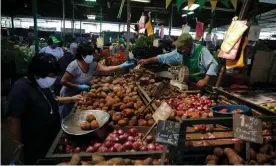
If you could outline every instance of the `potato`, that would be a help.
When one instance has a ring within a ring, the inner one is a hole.
[[[215,149],[214,147],[213,153],[214,151],[214,155],[216,155],[218,157],[222,157],[224,154],[223,149],[218,147],[216,147]]]
[[[91,160],[92,164],[97,164],[106,160],[105,159],[103,156],[93,155],[92,154]]]
[[[130,121],[129,119],[128,126],[136,126],[137,124],[137,120],[131,119]]]
[[[134,165],[143,165],[143,161],[141,160],[134,160]]]
[[[207,162],[214,160],[217,164],[218,160],[218,157],[215,155],[209,155],[206,157],[206,162],[209,163]]]
[[[103,106],[101,110],[102,110],[106,111],[110,109],[109,108],[105,106],[104,107]]]
[[[128,102],[126,105],[127,108],[134,108],[134,103],[132,102]]]
[[[107,161],[108,166],[109,165],[125,165],[124,159],[120,158],[113,158]]]
[[[256,158],[256,153],[251,147],[250,150],[250,158],[251,160],[255,160]]]
[[[211,160],[207,162],[206,165],[217,165],[217,162],[215,160]]]
[[[144,119],[140,119],[138,122],[138,126],[147,126],[147,121]]]
[[[225,148],[224,150],[224,154],[226,155],[229,160],[229,164],[241,164],[239,165],[243,164],[243,160],[233,149],[229,148]]]
[[[256,155],[256,159],[259,165],[260,164],[261,165],[267,162],[267,156],[265,154],[259,153]]]
[[[123,110],[122,113],[126,115],[128,117],[132,117],[134,114],[134,110],[132,109],[127,108]]]
[[[161,163],[158,159],[154,159],[153,161],[153,165],[160,165]]]
[[[99,166],[104,165],[108,165],[107,161],[103,161],[95,164],[97,166],[98,165]]]
[[[80,162],[80,158],[78,154],[73,154],[71,159],[68,163],[68,165],[78,165]]]
[[[112,117],[116,112],[114,110],[110,110],[109,112],[108,110],[108,114]]]
[[[90,130],[90,123],[88,122],[84,122],[80,124],[80,128],[83,130]]]
[[[89,114],[88,116],[87,114],[86,121],[90,123],[94,120],[96,120],[96,118],[93,114]]]
[[[93,120],[90,125],[91,125],[91,129],[94,129],[92,130],[99,128],[99,124],[97,120]]]
[[[118,122],[121,118],[122,120],[122,114],[120,112],[116,112],[112,117],[112,120],[116,122]]]
[[[127,121],[123,119],[122,119],[118,121],[118,125],[122,127],[122,126],[126,126],[127,125]]]
[[[133,163],[134,162],[130,159],[124,159],[125,166],[126,165],[132,165]]]
[[[155,122],[155,120],[153,119],[149,119],[147,122],[148,127],[149,126],[152,126]]]
[[[152,114],[147,114],[145,117],[146,120],[148,120],[152,119]]]
[[[152,165],[153,163],[153,159],[150,157],[149,157],[143,161],[142,164],[145,165]]]
[[[56,165],[69,165],[68,162],[63,162],[58,164]]]
[[[86,162],[88,161],[81,161],[81,165],[92,165],[91,161]]]

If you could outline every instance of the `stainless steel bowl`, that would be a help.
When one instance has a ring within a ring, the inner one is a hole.
[[[93,130],[82,130],[80,127],[80,123],[82,123],[86,121],[86,119],[87,115],[92,114],[95,116],[99,124],[99,128],[100,128],[109,120],[110,116],[107,112],[102,111],[98,110],[85,110],[87,111],[82,111],[71,114],[64,118],[61,126],[64,131],[69,134],[74,135],[82,135],[90,133],[96,131],[97,129]]]

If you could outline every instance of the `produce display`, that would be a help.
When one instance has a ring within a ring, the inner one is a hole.
[[[140,132],[139,131],[138,133],[136,128],[129,128],[128,132],[123,130],[124,129],[117,129],[112,132],[102,141],[100,141],[94,138],[88,137],[91,139],[82,139],[70,138],[68,135],[64,134],[59,142],[56,150],[55,151],[60,154],[69,153],[78,153],[82,152],[89,153],[99,152],[103,153],[108,152],[124,152],[147,151],[160,151],[163,149],[163,145],[160,144],[154,141],[154,137],[152,135],[148,135],[145,139],[146,140],[142,141],[144,134]]]
[[[171,106],[174,110],[170,117],[168,118],[171,120],[175,120],[175,116],[183,119],[186,118],[204,118],[213,117],[213,113],[210,111],[210,107],[216,105],[215,101],[206,96],[202,96],[199,94],[183,94],[176,98],[172,98],[164,100],[165,101]],[[156,100],[155,103],[158,107],[160,105],[163,100]]]
[[[235,165],[244,165],[242,164],[249,165],[275,165],[276,163],[276,146],[275,142],[273,143],[267,144],[259,146],[255,148],[250,148],[250,160],[245,161],[244,157],[243,159],[240,154],[245,151],[241,151],[241,144],[235,144],[234,148],[226,148],[224,149],[217,147],[213,150],[213,155],[208,155],[206,158],[206,165],[230,165],[228,164]]]
[[[86,100],[79,102],[76,111],[87,110],[93,109],[102,110],[108,112],[112,119],[110,125],[129,126],[150,126],[155,123],[152,117],[152,112],[148,109],[142,113],[139,112],[145,108],[144,102],[140,98],[137,93],[137,87],[134,81],[134,76],[128,74],[119,77],[115,76],[111,76],[95,78],[91,81],[92,86],[90,92],[82,92]]]
[[[76,154],[74,154],[69,162],[65,162],[57,164],[58,165],[160,165],[161,163],[161,159],[156,159],[149,157],[145,159],[139,159],[141,160],[135,159],[137,160],[129,159],[119,158],[119,157],[108,159],[108,160],[106,159],[102,156],[96,155],[92,155],[91,160],[89,161],[81,161],[81,158]],[[168,164],[168,160],[166,158],[164,162],[166,164]]]
[[[240,109],[237,109],[230,111],[228,109],[224,108],[225,109],[222,109],[218,112],[225,113],[231,113],[229,112],[234,113],[241,113],[244,111]]]
[[[80,128],[83,130],[92,130],[90,129],[94,130],[98,128],[99,128],[99,124],[97,120],[96,121],[96,117],[92,114],[89,114],[88,116],[87,114],[86,121],[80,124]]]
[[[268,103],[264,104],[260,104],[260,106],[273,112],[276,112],[276,103]]]

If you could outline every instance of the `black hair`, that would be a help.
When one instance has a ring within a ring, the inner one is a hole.
[[[76,54],[76,59],[79,60],[80,60],[87,55],[93,55],[95,51],[95,50],[92,46],[88,45],[80,45],[77,47]]]
[[[43,78],[47,77],[48,75],[52,73],[56,75],[60,72],[60,66],[57,59],[51,54],[43,53],[39,53],[33,57],[28,67],[28,76],[31,81],[35,81],[34,76],[35,76]]]
[[[48,41],[47,39],[47,44],[50,45],[54,44],[53,43],[52,37],[49,37]]]

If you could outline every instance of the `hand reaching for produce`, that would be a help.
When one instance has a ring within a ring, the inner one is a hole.
[[[77,88],[79,90],[88,90],[90,87],[88,85],[82,84],[84,85],[78,85]]]
[[[203,79],[202,79],[197,82],[197,86],[201,88],[205,86],[208,82],[207,80]]]
[[[142,59],[138,61],[138,64],[142,66],[145,64],[146,60],[147,59]]]
[[[123,63],[119,66],[122,68],[130,68],[135,66],[135,63],[133,62],[129,62],[127,61]]]
[[[72,100],[75,102],[81,101],[85,101],[84,100],[83,96],[79,95],[74,95],[76,96],[72,96]]]

